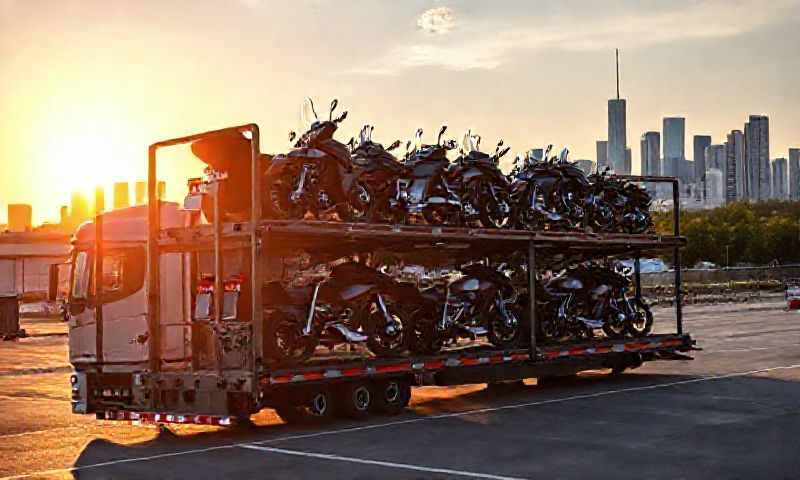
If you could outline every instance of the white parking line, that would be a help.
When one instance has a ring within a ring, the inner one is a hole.
[[[412,470],[429,473],[449,474],[450,475],[493,480],[524,480],[519,477],[513,477],[450,469],[423,466],[391,462],[380,461],[335,455],[291,450],[253,445],[241,445],[242,448],[280,454],[314,458],[326,460],[330,460],[400,469]]]
[[[36,472],[0,478],[0,480],[7,480],[68,473],[121,464],[140,462],[215,451],[237,447],[249,447],[286,441],[357,432],[434,420],[459,417],[478,414],[566,402],[576,400],[590,399],[623,393],[652,390],[690,384],[741,377],[781,370],[790,370],[800,368],[800,364],[770,367],[750,371],[703,377],[671,382],[591,393],[531,402],[494,407],[490,407],[409,419],[384,423],[316,432],[307,434],[293,435],[264,440],[229,444],[199,449],[195,449],[122,459],[75,467]]]

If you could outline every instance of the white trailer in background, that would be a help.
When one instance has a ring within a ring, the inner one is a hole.
[[[0,294],[16,294],[25,300],[41,300],[45,298],[48,291],[48,276],[50,265],[65,262],[69,257],[70,246],[68,235],[64,234],[29,232],[22,233],[0,233]]]

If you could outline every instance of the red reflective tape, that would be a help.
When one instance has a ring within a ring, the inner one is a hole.
[[[557,351],[549,351],[544,353],[545,358],[549,359],[553,359],[559,357],[561,352]]]
[[[649,344],[650,343],[639,342],[635,342],[633,343],[629,343],[625,344],[625,350],[631,351],[634,350],[640,350],[648,346]]]
[[[293,377],[291,374],[287,374],[283,375],[273,376],[271,378],[271,382],[274,383],[289,383]]]
[[[303,373],[302,376],[304,380],[320,380],[325,378],[325,376],[324,372],[320,371],[316,372],[311,372]]]
[[[342,376],[356,376],[366,374],[367,372],[366,368],[360,367],[354,367],[356,368],[351,368],[342,370],[341,372]]]
[[[445,362],[442,360],[435,360],[437,361],[425,362],[423,367],[427,370],[437,370],[443,368],[444,368]]]
[[[502,363],[504,362],[504,358],[503,355],[497,355],[490,358],[490,363],[494,364],[498,363]]]
[[[526,353],[516,353],[511,355],[512,361],[523,361],[529,359],[530,355]]]
[[[599,347],[595,347],[595,353],[608,353],[612,351],[612,347],[610,346],[597,346]]]
[[[585,354],[587,349],[584,347],[580,347],[582,348],[574,348],[569,350],[568,353],[569,356],[574,356],[583,355]]]
[[[476,358],[472,358],[466,357],[468,358],[462,358],[461,361],[462,365],[469,366],[471,366],[476,365],[480,363],[480,359]]]
[[[397,364],[380,366],[376,368],[376,372],[382,373],[401,372],[411,370],[411,365],[410,361],[405,363]]]

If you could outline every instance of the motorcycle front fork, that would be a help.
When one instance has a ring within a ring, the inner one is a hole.
[[[296,189],[291,192],[290,198],[292,202],[297,202],[302,199],[305,192],[305,187],[309,173],[312,167],[308,164],[304,164],[301,172],[297,187]]]

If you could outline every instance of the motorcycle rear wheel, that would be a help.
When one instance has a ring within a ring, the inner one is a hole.
[[[648,305],[642,299],[633,299],[632,301],[635,311],[635,318],[628,317],[625,323],[626,330],[631,336],[638,337],[646,336],[651,332],[654,320],[653,315]]]
[[[266,205],[268,209],[266,213],[268,217],[276,219],[302,219],[304,215],[304,208],[296,202],[291,201],[290,197],[293,187],[287,182],[285,178],[275,178],[268,180],[266,191],[267,199]]]
[[[522,316],[516,306],[510,306],[506,308],[509,315],[516,319],[516,323],[512,326],[506,325],[505,320],[499,312],[493,312],[489,323],[488,340],[495,346],[502,349],[509,349],[518,347],[522,339]]]
[[[373,303],[369,307],[366,326],[367,340],[367,345],[372,352],[378,356],[396,356],[408,350],[411,335],[408,334],[412,329],[410,317],[407,313],[402,312],[396,302],[389,298],[384,296],[384,300],[387,310],[398,328],[396,332],[392,333],[387,331],[387,321],[377,304]]]
[[[478,200],[479,219],[483,228],[493,228],[498,229],[505,228],[509,228],[514,220],[512,216],[511,199],[509,194],[504,188],[494,194],[499,198],[494,198],[488,191],[488,187],[479,190],[484,198]],[[504,207],[506,211],[502,211]]]
[[[371,223],[376,221],[376,207],[375,196],[372,188],[367,184],[358,181],[353,186],[348,195],[348,202],[350,210],[351,221],[356,222],[362,222]]]

